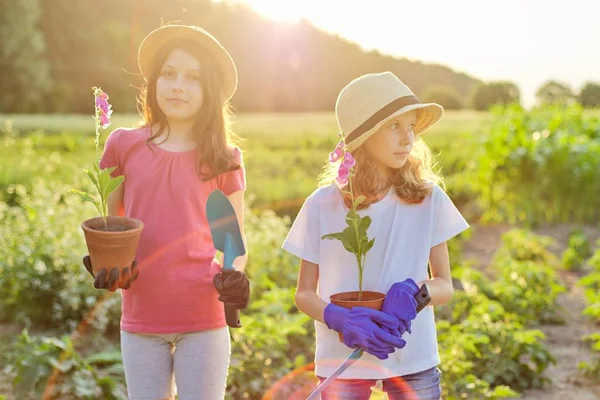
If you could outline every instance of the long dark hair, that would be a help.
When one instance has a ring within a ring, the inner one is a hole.
[[[225,101],[221,74],[212,57],[208,54],[193,40],[171,40],[156,53],[147,84],[140,89],[138,100],[143,121],[143,125],[149,128],[158,123],[158,130],[148,138],[147,143],[157,138],[166,130],[168,139],[170,129],[166,116],[159,107],[156,96],[156,83],[163,65],[170,53],[177,49],[184,51],[198,60],[201,66],[200,81],[204,96],[202,105],[197,115],[193,130],[195,140],[197,144],[198,159],[197,172],[205,180],[211,179],[226,171],[234,170],[240,167],[238,158],[232,148],[238,147],[239,139],[230,129],[232,113],[229,102]]]

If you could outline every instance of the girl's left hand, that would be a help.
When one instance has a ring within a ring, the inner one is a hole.
[[[247,308],[249,300],[250,292],[249,280],[245,272],[236,270],[223,270],[213,278],[214,285],[219,294],[219,300],[234,308],[241,310]]]
[[[400,325],[398,329],[400,336],[407,332],[411,333],[411,321],[416,317],[417,313],[416,309],[418,305],[414,296],[418,293],[419,288],[415,281],[409,278],[401,282],[394,283],[386,295],[383,306],[382,311],[398,318],[400,322]]]

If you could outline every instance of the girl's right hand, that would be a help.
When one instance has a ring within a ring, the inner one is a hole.
[[[391,334],[390,331],[397,331],[399,324],[398,319],[380,311],[364,307],[355,307],[348,309],[329,303],[325,309],[324,316],[325,321],[328,327],[342,333],[344,342],[348,347],[353,348],[359,347],[368,353],[373,355],[380,359],[387,359],[390,353],[394,352],[396,348],[402,348],[406,345],[406,341],[400,337]]]
[[[86,269],[94,278],[94,287],[97,289],[107,289],[113,292],[118,288],[126,290],[130,288],[131,283],[137,279],[139,275],[139,271],[136,260],[133,261],[130,268],[124,268],[120,274],[118,268],[114,268],[109,271],[105,268],[101,269],[96,276],[94,275],[90,257],[87,254],[83,259],[83,263]]]

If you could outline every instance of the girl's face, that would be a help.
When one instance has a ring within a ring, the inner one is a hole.
[[[200,64],[198,60],[183,50],[175,49],[168,56],[160,71],[156,84],[156,92],[157,102],[160,108],[168,120],[177,121],[184,121],[194,119],[198,113],[203,103],[203,91],[200,82],[201,77]]]
[[[417,109],[403,114],[389,121],[374,134],[363,144],[369,154],[377,163],[383,172],[387,168],[398,169],[404,166],[413,147],[415,136],[414,129],[417,119]]]

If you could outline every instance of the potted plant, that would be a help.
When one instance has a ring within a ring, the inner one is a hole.
[[[118,268],[120,275],[124,268],[130,267],[135,257],[140,236],[143,229],[143,222],[133,218],[118,216],[108,216],[108,197],[125,181],[125,176],[112,177],[111,173],[117,168],[113,167],[101,169],[99,150],[100,128],[105,129],[110,125],[110,117],[112,113],[112,107],[108,102],[108,95],[98,87],[93,87],[95,102],[95,144],[96,154],[93,166],[93,171],[83,169],[99,193],[96,198],[85,192],[73,188],[68,192],[78,195],[85,201],[93,204],[100,215],[85,221],[81,224],[95,276],[98,271],[103,268]]]
[[[367,253],[374,246],[375,238],[369,240],[367,232],[372,220],[369,216],[360,217],[357,212],[357,208],[366,198],[363,194],[355,198],[352,186],[352,178],[354,174],[354,167],[356,163],[352,155],[347,149],[342,135],[338,134],[340,140],[334,151],[329,156],[329,161],[333,163],[340,161],[336,183],[342,190],[343,194],[349,195],[351,199],[351,206],[345,217],[347,227],[341,232],[332,233],[323,235],[321,239],[331,239],[340,240],[346,250],[355,255],[357,263],[359,283],[358,291],[336,293],[330,296],[330,301],[334,304],[347,308],[358,306],[381,310],[386,296],[385,293],[362,290],[364,266]],[[342,342],[343,337],[340,331],[339,336]],[[349,190],[343,190],[347,185]]]

